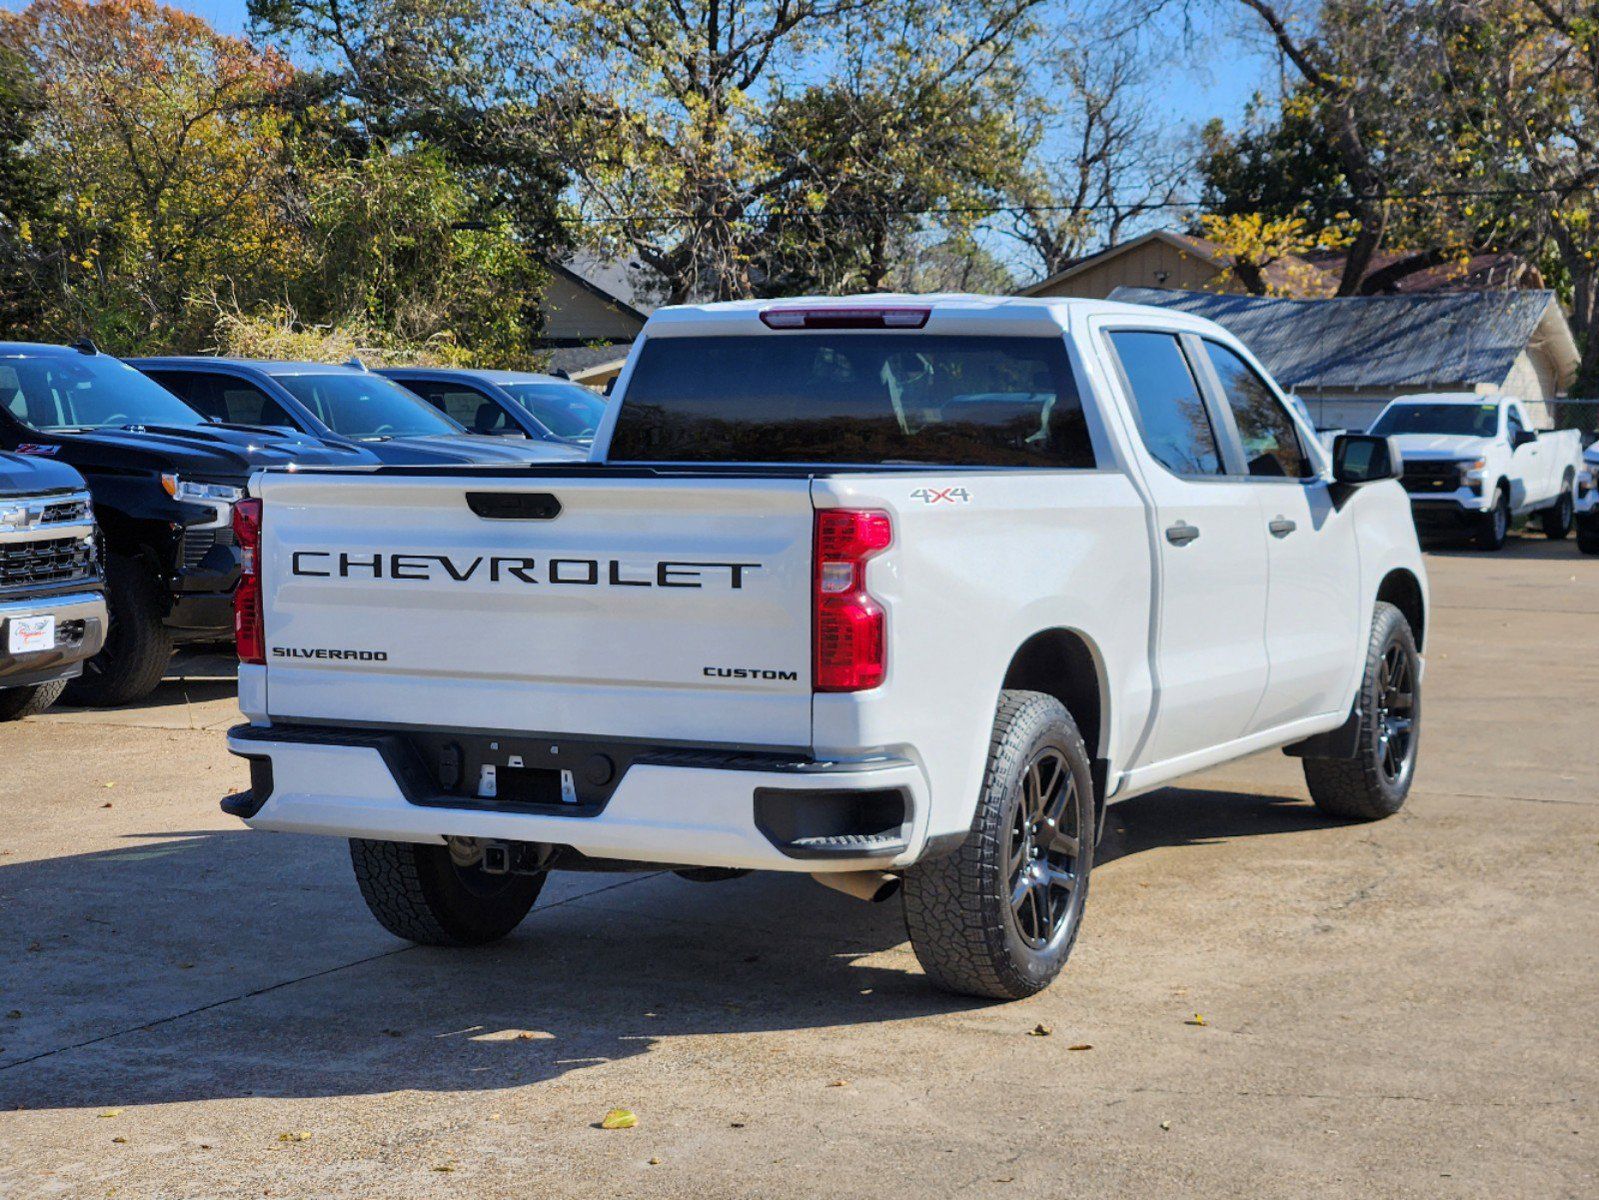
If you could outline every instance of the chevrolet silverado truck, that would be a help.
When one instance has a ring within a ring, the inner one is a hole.
[[[1520,400],[1465,392],[1399,396],[1383,410],[1369,432],[1393,437],[1403,456],[1403,480],[1419,527],[1426,531],[1457,530],[1471,533],[1480,549],[1501,550],[1514,519],[1536,516],[1546,537],[1564,539],[1573,528],[1577,479],[1582,467],[1581,434],[1575,430],[1535,430]]]
[[[345,836],[367,906],[389,931],[420,943],[464,946],[503,937],[526,915],[551,869],[662,869],[709,881],[756,869],[801,872],[864,899],[900,892],[912,946],[930,978],[955,992],[1014,999],[1043,989],[1064,964],[1080,925],[1106,803],[1270,747],[1301,757],[1311,799],[1340,819],[1381,819],[1404,804],[1417,760],[1428,584],[1389,440],[1345,434],[1328,460],[1249,351],[1215,324],[1166,310],[1079,300],[883,296],[669,307],[650,316],[596,435],[594,462],[567,466],[265,470],[234,514],[247,567],[236,597],[242,723],[227,735],[252,782],[222,806],[257,829]]]
[[[100,650],[107,625],[91,499],[80,476],[66,465],[0,453],[0,721],[42,713],[58,698],[68,679],[81,674],[83,661]]]

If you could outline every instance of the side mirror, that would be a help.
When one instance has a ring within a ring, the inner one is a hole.
[[[1389,437],[1357,433],[1342,433],[1335,438],[1333,449],[1333,473],[1335,482],[1350,486],[1358,486],[1381,481],[1401,478],[1402,460],[1398,449]]]
[[[1536,431],[1523,429],[1516,432],[1513,437],[1512,448],[1519,448],[1523,446],[1537,442],[1539,436]]]

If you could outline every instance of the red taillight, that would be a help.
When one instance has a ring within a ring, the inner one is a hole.
[[[241,559],[241,576],[234,594],[235,635],[239,661],[250,664],[265,664],[265,646],[260,565],[260,548],[262,505],[260,499],[242,499],[234,505],[232,524]]]
[[[764,325],[775,330],[802,329],[922,329],[930,317],[930,309],[910,307],[877,307],[842,305],[833,307],[775,307],[762,310],[759,315]]]
[[[892,544],[892,524],[888,513],[868,510],[826,509],[816,512],[814,548],[813,686],[816,691],[860,691],[880,686],[887,671],[884,609],[865,589],[865,562]]]

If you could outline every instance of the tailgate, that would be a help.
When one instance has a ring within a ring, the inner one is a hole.
[[[808,479],[626,476],[421,476],[379,473],[357,476],[269,473],[257,480],[264,504],[262,557],[269,712],[273,718],[804,748],[811,742],[810,595],[812,512]]]

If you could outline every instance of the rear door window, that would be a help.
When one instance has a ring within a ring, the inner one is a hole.
[[[971,465],[1093,469],[1096,461],[1074,373],[1062,339],[826,331],[735,337],[656,338],[645,341],[627,387],[607,458],[613,461]]]
[[[1130,391],[1133,414],[1143,441],[1151,456],[1176,475],[1218,475],[1223,473],[1217,438],[1198,383],[1176,334],[1150,331],[1115,331],[1108,335]]]
[[[1205,339],[1203,346],[1220,382],[1238,432],[1249,474],[1255,477],[1280,478],[1302,478],[1314,473],[1291,416],[1266,382],[1238,355],[1226,346]]]
[[[229,423],[297,429],[297,423],[280,404],[255,384],[231,375],[211,372],[150,371],[150,377],[174,393],[210,420]]]

